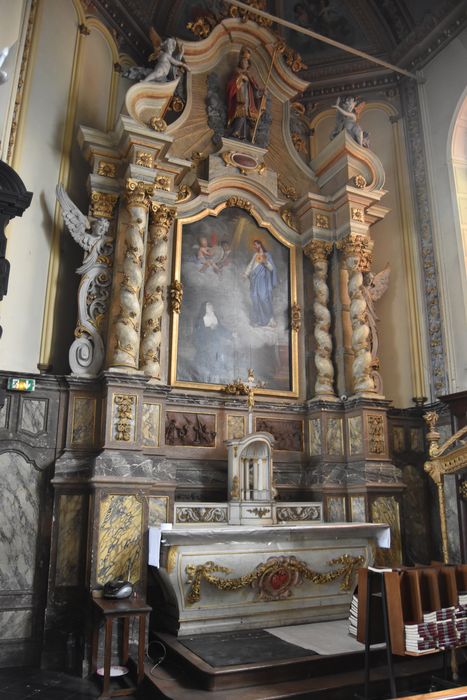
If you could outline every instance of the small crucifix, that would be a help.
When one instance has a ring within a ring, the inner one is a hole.
[[[256,382],[254,374],[254,370],[250,368],[248,372],[247,382],[243,382],[240,377],[230,384],[224,387],[224,391],[230,394],[247,396],[248,416],[248,421],[247,434],[253,433],[253,412],[255,401],[255,389],[264,387],[264,382]]]

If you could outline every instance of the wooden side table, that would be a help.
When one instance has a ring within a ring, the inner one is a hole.
[[[141,597],[131,597],[124,599],[92,598],[94,615],[91,657],[91,672],[96,674],[97,668],[98,645],[99,639],[99,624],[103,617],[105,629],[103,675],[101,699],[130,695],[135,693],[137,686],[110,690],[110,677],[112,654],[112,631],[114,619],[122,618],[123,622],[123,633],[121,643],[121,664],[126,666],[129,656],[129,626],[130,618],[139,618],[139,624],[137,670],[137,685],[141,684],[144,674],[144,665],[146,626],[146,617],[152,609]]]

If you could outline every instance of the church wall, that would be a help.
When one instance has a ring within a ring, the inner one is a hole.
[[[420,395],[424,385],[421,369],[423,359],[415,330],[411,331],[411,327],[419,328],[423,322],[419,311],[421,307],[419,292],[412,270],[416,260],[417,250],[413,220],[410,210],[410,193],[401,185],[407,178],[405,150],[400,147],[402,126],[397,121],[398,112],[394,105],[373,100],[371,96],[366,96],[366,105],[361,116],[361,126],[370,133],[370,147],[382,161],[386,176],[385,185],[387,192],[380,204],[391,209],[384,219],[373,226],[371,232],[374,242],[372,271],[377,273],[389,263],[391,268],[390,284],[387,292],[376,304],[376,312],[380,320],[378,324],[379,342],[379,353],[385,396],[397,406],[403,407],[411,405],[413,396]],[[335,120],[335,110],[319,114],[313,123],[314,131],[312,149],[314,155],[327,145]],[[346,384],[349,385],[349,366],[353,358],[348,331],[343,350],[346,371]],[[348,317],[348,297],[346,289],[341,289],[344,327],[350,328]],[[342,274],[340,285],[345,281],[346,275]],[[350,387],[346,386],[346,393],[351,393]],[[340,383],[339,394],[344,386]]]
[[[430,189],[429,191],[443,324],[447,351],[448,383],[449,393],[467,389],[467,365],[465,361],[465,348],[467,344],[467,285],[466,272],[452,165],[452,131],[454,122],[465,95],[465,68],[467,64],[467,32],[464,31],[427,65],[423,72],[425,82],[418,87],[425,140],[425,147]]]
[[[16,219],[9,225],[7,255],[11,265],[9,289],[0,310],[4,332],[0,349],[0,366],[13,371],[36,372],[38,365],[60,372],[68,372],[67,349],[72,341],[76,314],[76,291],[79,280],[74,272],[82,259],[82,252],[67,233],[62,233],[62,224],[55,194],[56,183],[62,182],[83,211],[87,211],[88,201],[84,185],[88,170],[76,141],[76,125],[80,123],[106,130],[114,122],[118,99],[118,76],[112,69],[118,55],[111,34],[96,20],[89,20],[89,35],[80,33],[78,26],[86,20],[78,3],[43,0],[38,4],[34,22],[29,70],[23,93],[15,147],[11,163],[34,196],[30,207],[21,219]],[[56,290],[61,289],[61,305],[57,305]],[[10,87],[14,95],[17,85],[12,83]]]

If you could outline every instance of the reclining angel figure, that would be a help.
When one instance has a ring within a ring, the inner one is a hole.
[[[338,97],[336,104],[331,107],[337,110],[335,129],[329,134],[332,141],[339,133],[345,129],[354,139],[359,145],[369,148],[369,136],[368,132],[364,131],[358,123],[360,113],[363,108],[365,103],[352,96]]]
[[[147,82],[166,82],[174,80],[180,76],[182,68],[190,70],[183,60],[183,48],[174,37],[170,37],[162,41],[155,28],[151,26],[149,34],[154,49],[149,58],[150,61],[155,60],[155,64],[153,68],[134,66],[122,70],[122,76],[133,80],[137,80]]]

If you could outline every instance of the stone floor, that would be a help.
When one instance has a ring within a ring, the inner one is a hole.
[[[61,673],[36,669],[18,668],[20,669],[0,669],[0,700],[24,700],[28,699],[43,700],[95,700],[99,695],[99,690],[96,684],[90,681]]]

